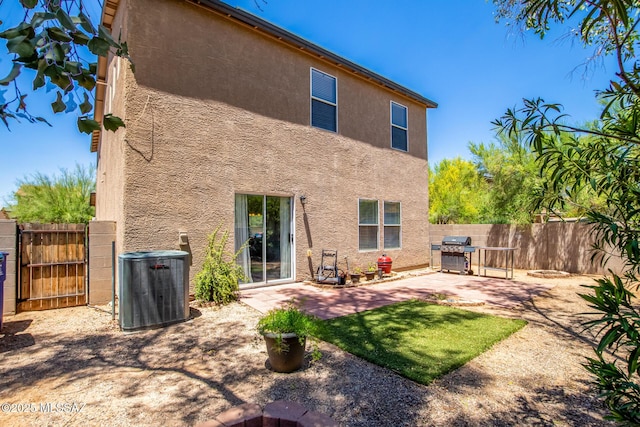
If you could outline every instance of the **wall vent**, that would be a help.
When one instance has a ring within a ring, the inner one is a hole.
[[[189,318],[189,284],[188,253],[183,251],[146,251],[142,252],[130,252],[119,255],[119,319],[120,327],[125,331],[153,328],[183,321]]]

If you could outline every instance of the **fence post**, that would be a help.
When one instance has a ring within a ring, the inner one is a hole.
[[[111,301],[112,279],[112,268],[116,268],[112,264],[112,244],[116,239],[116,223],[112,221],[91,221],[89,224],[89,305],[100,305],[109,303]]]
[[[17,251],[18,243],[17,245],[18,233],[17,222],[13,220],[0,219],[0,251],[9,253],[6,268],[6,276],[4,282],[4,298],[3,305],[0,309],[4,315],[12,315],[16,314],[17,302],[17,266],[18,262]]]
[[[112,297],[111,302],[112,306],[111,308],[112,316],[112,320],[115,320],[115,299],[116,295],[115,286],[116,281],[115,277],[116,271],[116,256],[115,241],[112,241],[111,250],[111,261],[112,267],[111,265],[112,279]]]

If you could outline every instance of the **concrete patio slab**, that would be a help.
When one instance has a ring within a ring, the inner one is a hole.
[[[263,313],[273,308],[279,307],[293,298],[300,302],[304,310],[323,319],[328,319],[368,310],[411,299],[425,299],[436,293],[464,300],[481,301],[488,305],[492,305],[504,308],[512,308],[555,286],[551,284],[537,283],[529,283],[488,277],[466,276],[444,273],[435,273],[393,281],[350,288],[334,289],[319,288],[308,284],[298,283],[244,290],[241,293],[241,301],[246,304]]]

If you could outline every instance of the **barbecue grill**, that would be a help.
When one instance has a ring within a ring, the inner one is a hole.
[[[457,271],[461,274],[473,274],[471,267],[471,254],[477,249],[471,245],[471,238],[467,236],[445,236],[438,248],[434,247],[433,249],[439,249],[441,253],[441,271],[447,270],[448,272],[453,271]]]

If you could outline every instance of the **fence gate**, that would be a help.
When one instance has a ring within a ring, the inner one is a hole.
[[[20,229],[20,272],[17,311],[41,310],[82,305],[87,304],[86,291],[86,224],[21,224]]]

